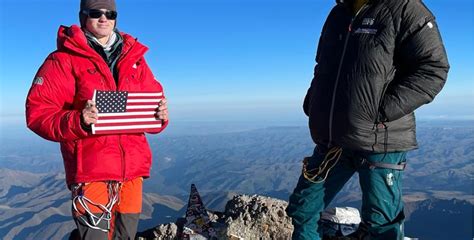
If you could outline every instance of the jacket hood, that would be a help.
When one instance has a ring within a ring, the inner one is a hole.
[[[57,44],[57,49],[60,51],[66,51],[71,52],[88,57],[100,57],[100,55],[98,54],[88,45],[86,37],[84,33],[81,28],[77,25],[73,25],[69,27],[65,26],[60,26],[58,31]],[[143,56],[148,49],[148,48],[137,41],[138,40],[127,33],[119,32],[123,39],[123,48],[122,52],[132,58],[137,59]],[[133,51],[129,50],[133,49]]]

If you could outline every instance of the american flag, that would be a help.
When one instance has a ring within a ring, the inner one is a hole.
[[[151,131],[159,129],[162,127],[162,121],[155,118],[156,109],[163,96],[162,92],[148,92],[114,91],[101,91],[95,90],[93,99],[96,103],[96,106],[98,110],[98,118],[97,123],[92,125],[92,134],[109,134],[132,133],[137,133]]]

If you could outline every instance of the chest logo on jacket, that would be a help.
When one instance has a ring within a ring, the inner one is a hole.
[[[356,29],[354,33],[357,34],[375,34],[379,31],[377,29],[373,28],[360,28]]]
[[[364,18],[362,22],[362,25],[365,26],[372,26],[374,24],[375,20],[374,18]]]
[[[363,18],[361,23],[361,27],[355,28],[357,29],[353,32],[356,34],[371,34],[375,35],[378,31],[378,30],[375,26],[374,28],[375,18]]]
[[[87,69],[87,72],[90,74],[94,74],[98,71],[94,68],[89,68],[91,69]]]

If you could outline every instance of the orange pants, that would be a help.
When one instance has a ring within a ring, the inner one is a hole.
[[[77,185],[73,187],[73,191],[72,210],[74,219],[76,223],[80,239],[135,239],[135,236],[142,207],[142,188],[143,178],[139,177],[122,183],[114,182],[95,182]]]

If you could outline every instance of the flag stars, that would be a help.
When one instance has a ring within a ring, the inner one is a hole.
[[[117,92],[119,91],[111,92],[97,91],[96,96],[96,101],[98,109],[100,113],[116,113],[125,112],[126,110],[127,92]]]

